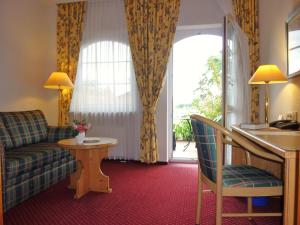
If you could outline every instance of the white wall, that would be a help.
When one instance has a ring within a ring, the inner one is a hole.
[[[178,26],[192,25],[211,24],[222,23],[223,21],[223,13],[220,8],[218,2],[217,4],[217,0],[181,0],[181,4],[178,23]]]
[[[24,1],[16,0],[1,0],[0,3],[0,89],[0,111],[12,111],[38,109],[43,110],[46,115],[49,124],[56,124],[57,120],[57,92],[55,91],[43,88],[43,84],[51,73],[56,67],[56,7],[55,2],[48,0],[28,0]]]
[[[261,0],[259,5],[260,9],[259,17],[260,21],[259,23],[260,27],[260,50],[261,64],[276,64],[286,75],[287,67],[286,36],[285,23],[289,15],[300,2],[299,0]],[[278,114],[291,111],[298,111],[298,119],[300,119],[300,77],[296,77],[289,80],[288,84],[277,84],[271,85],[270,94],[270,121],[277,119]],[[261,102],[264,103],[262,92],[261,98]],[[263,118],[263,110],[261,113],[261,118]],[[262,103],[260,109],[264,108]]]

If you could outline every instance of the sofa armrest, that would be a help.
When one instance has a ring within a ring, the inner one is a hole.
[[[76,136],[76,131],[70,126],[48,126],[48,137],[47,141],[50,142],[56,142],[62,139],[72,138]]]
[[[0,140],[0,161],[1,159],[4,160],[5,146]],[[4,164],[5,163],[2,163],[2,167]]]
[[[5,170],[4,157],[4,153],[5,149],[4,146],[0,140],[0,172],[1,172],[0,176],[0,192],[1,190],[0,199],[0,224],[4,224],[3,220],[3,216],[4,212],[3,213],[4,207],[4,201],[2,193],[4,193],[5,177]]]

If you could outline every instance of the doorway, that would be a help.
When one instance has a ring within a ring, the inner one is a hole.
[[[213,26],[195,26],[183,27],[177,30],[173,47],[172,68],[173,74],[172,78],[173,102],[173,149],[172,160],[193,161],[197,159],[197,152],[195,145],[191,124],[189,118],[190,115],[196,113],[219,122],[222,122],[222,100],[222,51],[223,47],[222,28],[221,24]]]

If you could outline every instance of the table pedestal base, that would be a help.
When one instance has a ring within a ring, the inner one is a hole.
[[[78,150],[74,149],[75,150],[70,150],[71,154],[76,158],[77,162],[77,171],[70,175],[70,188],[75,189],[76,191],[74,198],[78,199],[85,195],[89,191],[110,193],[113,190],[109,186],[109,177],[104,174],[101,170],[101,164],[102,160],[108,156],[108,146],[107,148],[95,149]]]

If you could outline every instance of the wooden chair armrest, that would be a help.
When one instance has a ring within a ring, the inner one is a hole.
[[[223,138],[222,142],[223,140],[223,144],[231,145],[232,146],[237,148],[241,148],[241,146],[236,143],[235,143],[232,141],[225,138]]]
[[[267,152],[261,147],[245,138],[239,135],[238,135],[231,133],[230,135],[233,141],[237,143],[240,147],[244,148],[244,150],[249,152],[250,153],[266,159],[282,163],[285,161],[283,159],[273,154]]]
[[[231,146],[235,148],[232,148],[232,150],[239,149],[243,150],[245,152],[246,156],[246,163],[247,165],[251,165],[251,159],[249,151],[248,151],[241,146],[231,140],[229,140],[225,137],[224,139],[224,136],[222,140],[223,144],[231,145]]]

